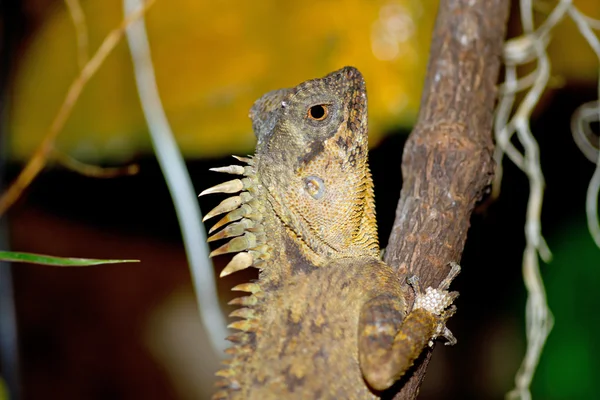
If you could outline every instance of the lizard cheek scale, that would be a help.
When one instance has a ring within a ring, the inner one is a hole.
[[[447,290],[460,269],[455,263],[441,287],[421,290],[418,280],[400,276],[380,259],[372,178],[368,167],[367,102],[365,83],[358,69],[345,67],[322,78],[307,81],[293,88],[272,91],[259,98],[249,111],[257,141],[255,155],[235,158],[244,165],[232,165],[210,169],[238,177],[202,191],[199,196],[222,193],[229,195],[205,215],[204,221],[223,215],[209,230],[209,242],[227,239],[226,243],[211,252],[211,257],[235,252],[220,277],[251,267],[259,268],[259,279],[232,288],[249,294],[228,303],[240,307],[229,315],[239,319],[228,326],[238,332],[226,338],[234,345],[225,352],[232,357],[223,362],[213,400],[340,399],[377,399],[407,371],[425,347],[438,337],[446,337],[451,345],[456,341],[444,323],[456,311],[452,303],[458,294]],[[417,299],[409,311],[406,299],[412,297],[411,286]]]

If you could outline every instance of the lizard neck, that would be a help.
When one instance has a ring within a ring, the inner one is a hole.
[[[360,203],[359,210],[354,214],[359,222],[356,231],[351,235],[342,235],[347,239],[338,241],[332,246],[317,235],[315,236],[309,228],[297,229],[302,224],[303,216],[297,213],[290,212],[289,207],[285,207],[280,195],[268,190],[270,182],[257,174],[256,179],[257,185],[255,194],[257,203],[261,205],[260,210],[262,218],[261,223],[264,230],[264,238],[266,245],[267,253],[264,258],[264,262],[260,262],[255,266],[261,269],[260,283],[264,290],[279,286],[295,275],[308,274],[313,270],[330,264],[333,260],[351,257],[371,257],[378,258],[380,253],[377,238],[372,178],[365,162],[364,167],[364,177],[355,193],[360,193],[362,197]],[[260,160],[255,160],[259,166]]]
[[[263,264],[256,265],[260,268],[260,283],[264,290],[268,290],[269,287],[278,287],[285,283],[291,276],[299,274],[307,274],[312,270],[325,264],[326,260],[324,258],[313,251],[289,228],[283,224],[272,208],[268,208],[265,213],[263,223],[266,234],[266,241],[269,253]]]

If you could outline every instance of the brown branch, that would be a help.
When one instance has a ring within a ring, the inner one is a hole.
[[[402,164],[403,185],[394,223],[384,261],[396,268],[401,276],[416,274],[424,286],[437,286],[449,272],[448,262],[460,260],[470,223],[469,219],[475,205],[491,182],[494,166],[492,157],[493,145],[491,132],[501,54],[509,8],[509,0],[446,0],[440,2],[430,53],[428,69],[418,122],[405,145]],[[400,399],[413,399],[417,395],[431,355],[430,349],[421,358],[395,398]]]

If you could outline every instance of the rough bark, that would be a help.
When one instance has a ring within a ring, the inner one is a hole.
[[[418,121],[405,146],[402,163],[403,185],[394,224],[384,260],[401,274],[416,274],[424,287],[438,285],[448,273],[450,261],[460,261],[470,223],[470,216],[477,202],[491,182],[494,166],[492,157],[493,145],[491,132],[498,76],[509,8],[509,0],[441,0],[432,41],[428,69]],[[411,399],[416,398],[432,352],[428,349],[406,378],[394,399]]]

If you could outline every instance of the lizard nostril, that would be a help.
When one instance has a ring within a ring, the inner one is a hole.
[[[310,176],[305,179],[305,189],[313,198],[317,200],[322,198],[325,192],[325,184],[323,180],[319,177],[314,176]]]

